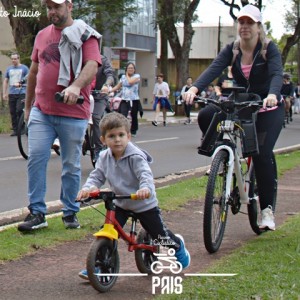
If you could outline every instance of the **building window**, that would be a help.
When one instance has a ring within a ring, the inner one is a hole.
[[[131,20],[128,18],[125,19],[125,32],[135,34],[153,37],[155,37],[155,12],[156,8],[155,6],[156,0],[150,1],[152,0],[136,0],[136,4],[139,8],[137,15]]]

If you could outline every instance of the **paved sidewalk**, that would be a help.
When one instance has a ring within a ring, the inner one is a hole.
[[[169,112],[167,112],[167,123],[183,123],[188,119],[183,115],[175,115],[175,113]],[[147,110],[143,112],[143,117],[141,117],[147,121],[146,124],[150,123],[154,120],[155,114],[155,113],[156,112]],[[196,123],[197,121],[198,112],[197,111],[193,111],[192,113],[191,111],[191,119],[192,123]],[[161,123],[163,122],[163,115],[161,111],[158,122]],[[144,122],[139,123],[142,125],[143,123]]]

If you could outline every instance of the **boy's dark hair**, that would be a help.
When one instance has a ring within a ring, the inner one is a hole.
[[[101,136],[104,138],[108,130],[114,129],[125,126],[124,127],[127,133],[131,132],[130,131],[130,123],[128,119],[126,117],[119,113],[115,112],[111,112],[104,116],[100,122],[100,126]]]

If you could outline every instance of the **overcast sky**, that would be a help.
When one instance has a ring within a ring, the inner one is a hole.
[[[221,24],[231,24],[233,23],[232,19],[229,14],[229,7],[225,5],[219,0],[201,0],[197,10],[201,23],[218,24],[219,16],[221,17]],[[291,5],[291,0],[263,0],[263,2],[266,6],[263,12],[263,22],[270,21],[274,37],[278,39],[283,35],[284,31],[283,18],[283,14]]]

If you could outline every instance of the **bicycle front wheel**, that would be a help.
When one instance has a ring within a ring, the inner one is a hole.
[[[24,112],[23,112],[19,119],[17,130],[17,138],[19,150],[22,156],[27,160],[28,158],[28,130],[26,122],[24,120]]]
[[[228,204],[226,201],[226,175],[228,171],[228,165],[229,155],[227,151],[222,150],[217,153],[212,162],[209,176],[207,185],[204,208],[203,230],[204,242],[206,250],[210,253],[213,253],[217,251],[221,245],[225,229],[227,218],[228,208]]]
[[[119,256],[116,244],[117,242],[112,241],[106,238],[97,238],[92,244],[89,251],[87,259],[87,271],[89,280],[92,286],[98,291],[102,293],[107,292],[111,289],[117,280],[118,277],[115,275],[119,273],[120,264],[119,260]],[[108,274],[112,274],[111,276]]]

